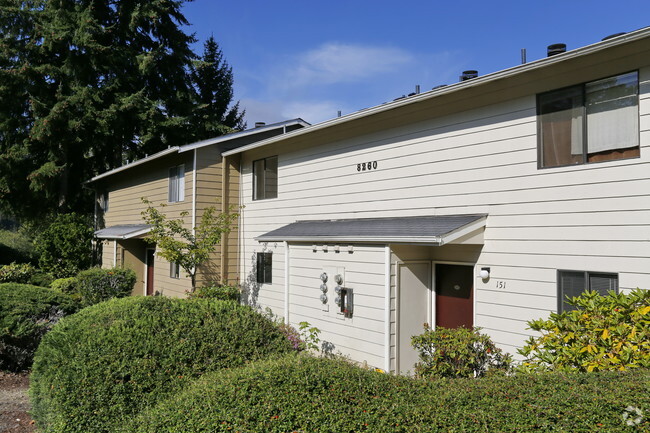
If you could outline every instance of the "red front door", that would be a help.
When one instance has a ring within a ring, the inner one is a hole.
[[[472,328],[473,324],[473,266],[458,265],[436,264],[435,273],[435,278],[436,298],[435,302],[436,318],[436,326],[451,328],[463,327]]]
[[[154,254],[155,250],[151,249],[147,249],[146,254],[146,270],[147,274],[146,285],[146,295],[151,297],[154,293]]]

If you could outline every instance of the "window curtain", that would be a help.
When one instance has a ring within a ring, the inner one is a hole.
[[[637,72],[613,77],[586,84],[587,137],[588,143],[588,154],[611,150],[635,147],[639,145],[638,137],[639,126],[638,103],[638,76]]]

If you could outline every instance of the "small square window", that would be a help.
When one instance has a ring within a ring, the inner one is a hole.
[[[253,200],[257,200],[277,198],[278,190],[278,156],[274,156],[263,159],[257,160],[253,162]]]
[[[570,311],[576,308],[567,302],[567,297],[575,297],[579,296],[588,289],[597,292],[603,296],[612,290],[618,293],[618,274],[577,271],[558,271],[558,312]]]
[[[174,262],[170,262],[170,278],[179,279],[180,277],[180,268],[179,264]]]
[[[184,201],[185,184],[184,179],[184,164],[179,165],[169,169],[169,178],[168,201],[171,203]]]
[[[272,253],[267,252],[265,253],[257,253],[257,283],[262,284],[272,284]]]

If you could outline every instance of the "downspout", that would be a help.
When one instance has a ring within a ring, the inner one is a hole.
[[[193,176],[192,183],[193,181],[192,190],[192,219],[191,223],[192,227],[192,233],[194,237],[196,234],[196,204],[197,182],[197,149],[195,148],[193,152],[193,171],[192,169]],[[196,283],[196,267],[193,269],[195,285]]]
[[[289,304],[290,272],[290,252],[289,243],[285,241],[284,243],[285,263],[285,276],[284,299],[284,313],[285,323],[289,324]]]
[[[384,319],[384,369],[387,373],[391,371],[390,357],[391,351],[390,342],[391,344],[391,250],[389,245],[385,245],[385,250],[385,293],[384,306],[385,310]]]
[[[221,179],[221,212],[225,214],[228,210],[228,170],[227,166],[228,162],[227,157],[222,156]],[[227,268],[227,254],[228,234],[222,235],[220,246],[220,260],[221,280],[222,284],[227,284],[228,280]]]

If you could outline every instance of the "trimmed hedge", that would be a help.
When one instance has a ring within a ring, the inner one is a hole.
[[[468,378],[456,379],[420,380],[383,374],[353,366],[344,361],[323,359],[295,355],[279,359],[255,363],[246,367],[204,376],[185,391],[143,412],[123,429],[123,433],[274,432],[464,432],[529,432],[546,431],[591,432],[595,431],[620,432],[630,431],[627,421],[637,418],[634,407],[646,414],[650,413],[650,376],[647,370],[619,373],[568,374],[548,373],[538,375],[496,376],[477,380]],[[650,424],[646,416],[635,431],[648,431]]]
[[[62,317],[78,310],[79,306],[72,298],[66,295],[54,292],[48,289],[24,284],[5,283],[0,285],[0,370],[17,371],[28,369],[31,365],[34,354],[43,336]]]
[[[79,272],[75,278],[76,288],[84,306],[93,305],[114,298],[122,298],[130,295],[133,289],[137,279],[135,272],[131,269],[117,268],[104,269],[100,268],[92,268]]]
[[[161,297],[130,297],[107,301],[87,308],[59,323],[44,339],[37,352],[31,377],[30,395],[33,409],[31,413],[41,432],[113,432],[133,415],[163,398],[204,373],[224,368],[241,366],[249,361],[264,358],[271,354],[291,351],[290,344],[271,322],[248,307],[229,302],[205,299],[186,300]]]

